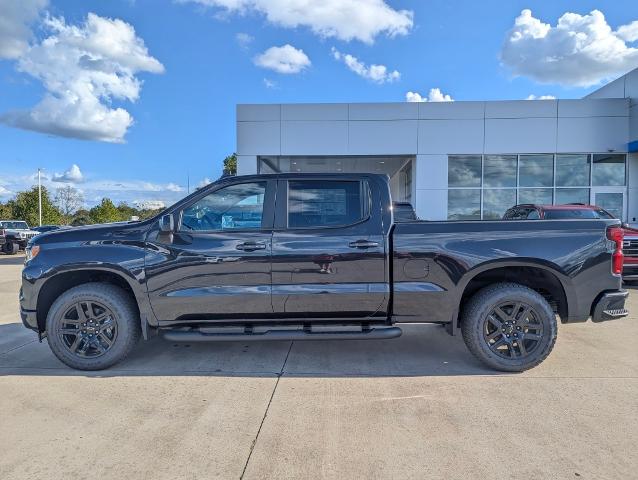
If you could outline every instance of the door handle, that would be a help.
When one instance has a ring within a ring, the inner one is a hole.
[[[265,243],[249,242],[246,242],[235,245],[237,250],[248,251],[262,250],[266,249],[266,245]]]
[[[349,247],[352,248],[366,249],[367,248],[374,248],[379,246],[378,242],[363,240],[358,240],[349,243]]]

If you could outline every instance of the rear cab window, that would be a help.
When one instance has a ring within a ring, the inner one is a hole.
[[[368,218],[370,209],[370,190],[366,181],[346,180],[289,180],[288,185],[287,212],[287,225],[288,229],[307,228],[338,227],[351,225],[362,221]]]

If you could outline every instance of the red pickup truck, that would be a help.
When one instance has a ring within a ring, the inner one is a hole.
[[[580,204],[550,205],[526,204],[521,204],[508,209],[504,215],[503,220],[526,220],[539,219],[543,220],[574,219],[611,219],[615,217],[602,208],[594,205]],[[628,281],[638,281],[638,229],[631,227],[627,224],[623,224],[624,235],[623,248],[624,257],[623,272],[623,280]]]

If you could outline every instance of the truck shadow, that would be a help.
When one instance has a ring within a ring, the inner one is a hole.
[[[0,265],[22,265],[24,262],[24,255],[9,255],[2,253],[0,253]]]
[[[176,376],[269,377],[282,375],[288,377],[387,377],[420,376],[495,375],[501,373],[483,367],[467,350],[460,337],[449,336],[442,327],[434,325],[415,325],[403,326],[403,336],[393,340],[329,341],[226,342],[194,344],[168,342],[159,336],[141,342],[126,360],[106,370],[95,372],[76,371],[65,366],[54,357],[45,341],[39,344],[32,333],[19,324],[0,325],[0,376],[85,376],[98,378],[128,376]]]

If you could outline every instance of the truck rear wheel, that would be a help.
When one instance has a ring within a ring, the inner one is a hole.
[[[63,294],[54,302],[47,316],[46,329],[49,346],[58,359],[70,367],[81,370],[99,370],[107,368],[122,360],[128,355],[140,338],[141,331],[139,317],[132,299],[120,287],[103,283],[90,283],[72,288]]]
[[[536,291],[517,283],[499,283],[481,289],[470,299],[464,310],[461,326],[464,341],[469,349],[480,361],[494,369],[511,372],[520,372],[535,367],[545,360],[553,348],[557,334],[557,325],[556,316],[547,301]]]

